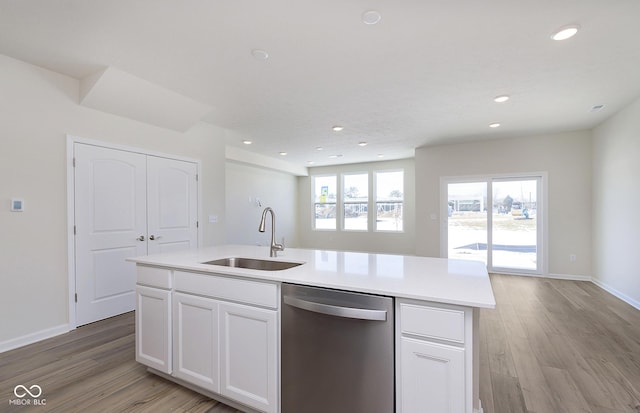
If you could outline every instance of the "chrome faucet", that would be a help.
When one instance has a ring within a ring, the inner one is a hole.
[[[271,207],[264,208],[259,226],[259,232],[265,232],[266,216],[268,211],[271,213],[272,221],[271,243],[270,250],[270,257],[277,257],[277,251],[284,251],[284,244],[277,244],[275,241],[275,216],[274,212]]]

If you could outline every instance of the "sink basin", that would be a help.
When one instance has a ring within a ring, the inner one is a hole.
[[[205,262],[202,264],[226,266],[229,267],[249,269],[269,271],[277,271],[292,268],[303,264],[302,263],[279,261],[264,260],[260,259],[246,258],[231,257]]]

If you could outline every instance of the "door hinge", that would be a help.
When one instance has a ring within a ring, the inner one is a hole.
[[[199,175],[197,174],[195,176],[197,182],[199,179]]]
[[[199,221],[196,221],[196,228],[199,228]]]
[[[78,296],[76,292],[75,294],[75,301],[77,304],[78,300]]]
[[[76,235],[76,227],[74,224],[73,229],[73,234]]]
[[[74,158],[76,157],[72,158],[72,165],[75,169],[76,165],[76,158]]]

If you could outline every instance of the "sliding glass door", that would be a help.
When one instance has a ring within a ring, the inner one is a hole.
[[[542,251],[543,227],[541,218],[543,214],[542,192],[543,175],[510,177],[489,177],[471,180],[464,180],[453,178],[443,180],[443,200],[447,203],[443,207],[447,214],[446,227],[443,231],[442,242],[447,244],[446,256],[450,258],[479,260],[485,263],[490,272],[540,273],[542,269]]]
[[[487,182],[461,182],[448,184],[447,198],[448,234],[448,257],[453,258],[477,260],[487,263],[487,244],[488,240],[487,227],[487,210],[486,206],[487,196]]]
[[[538,271],[538,210],[537,206],[539,179],[533,178],[519,179],[493,180],[492,185],[493,212],[492,217],[492,258],[491,262],[494,269],[499,268],[534,271]]]

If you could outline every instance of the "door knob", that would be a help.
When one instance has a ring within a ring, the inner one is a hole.
[[[149,238],[150,240],[154,240],[162,238],[160,237],[162,236],[157,236],[157,237],[153,235],[152,234]]]
[[[142,235],[138,237],[137,240],[140,241],[144,241],[145,239],[144,235]]]

